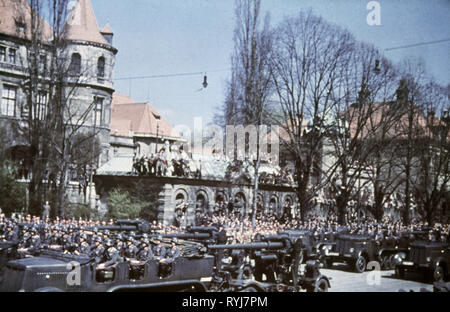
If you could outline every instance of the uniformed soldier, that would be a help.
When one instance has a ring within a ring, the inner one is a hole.
[[[95,261],[99,264],[102,259],[103,255],[105,251],[105,249],[102,244],[102,240],[100,237],[96,237],[94,241],[94,245],[92,246],[91,247],[91,252],[90,256],[93,258],[95,258]]]
[[[177,245],[178,244],[178,240],[177,238],[173,238],[171,242],[172,245],[170,249],[168,250],[167,251],[165,257],[166,262],[170,263],[174,261],[177,258],[181,256],[181,251]]]
[[[125,248],[124,254],[125,258],[129,260],[132,259],[136,259],[138,249],[135,245],[135,242],[133,237],[128,237],[127,240],[127,245]]]
[[[114,246],[113,242],[111,239],[107,239],[105,243],[106,248],[105,248],[102,261],[97,268],[99,269],[103,269],[113,267],[116,263],[117,265],[118,261],[119,255],[117,250]]]
[[[82,233],[79,238],[80,239],[80,243],[78,249],[74,252],[77,254],[81,254],[88,255],[89,257],[91,248],[90,245],[87,243],[86,238],[87,240],[87,235],[84,233]]]
[[[149,246],[149,240],[147,239],[143,239],[141,243],[141,248],[138,253],[137,256],[137,260],[141,262],[146,262],[153,259],[153,253],[150,247]]]
[[[173,238],[171,244],[172,242],[172,247],[165,252],[165,257],[160,259],[159,262],[160,262],[159,269],[159,274],[161,277],[165,277],[171,274],[172,268],[172,264],[175,260],[177,258],[181,256],[181,252],[177,245],[178,241],[177,238]]]
[[[166,252],[166,248],[161,244],[162,238],[163,237],[158,236],[155,242],[155,246],[153,248],[153,254],[155,258],[155,259],[160,260],[165,258]]]
[[[8,223],[6,227],[6,230],[3,236],[3,241],[5,241],[16,242],[18,239],[16,231],[14,231],[14,227],[12,223]]]

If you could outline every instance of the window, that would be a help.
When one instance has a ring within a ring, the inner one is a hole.
[[[2,98],[0,110],[0,115],[14,117],[16,112],[16,88],[11,86],[8,86],[4,85],[3,88],[2,94]]]
[[[77,53],[73,53],[71,59],[71,63],[69,69],[70,74],[75,75],[79,75],[81,72],[81,55]]]
[[[37,98],[37,101],[33,118],[34,119],[44,120],[46,115],[47,102],[48,100],[47,96],[47,92],[43,91],[39,91]]]
[[[45,73],[47,70],[47,58],[46,54],[41,54],[39,58],[39,68],[41,71],[41,72]]]
[[[102,117],[103,105],[103,101],[104,99],[100,97],[95,97],[94,100],[94,126],[101,126],[102,124]]]
[[[97,77],[101,79],[104,78],[105,74],[105,59],[104,57],[100,57],[98,60],[98,65]]]
[[[14,64],[16,63],[16,49],[14,49],[10,48],[9,51],[9,63]]]
[[[0,47],[0,62],[6,62],[6,48],[1,46]]]

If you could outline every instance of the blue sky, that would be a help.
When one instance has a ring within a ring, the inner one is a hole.
[[[140,80],[127,81],[121,80],[115,82],[116,91],[132,97],[136,101],[148,101],[173,125],[185,124],[192,127],[194,117],[202,117],[204,124],[211,122],[216,109],[223,102],[226,82],[229,76],[230,58],[233,47],[234,13],[234,0],[91,0],[100,28],[109,22],[114,32],[114,44],[119,50],[116,60],[115,77],[144,76],[199,72],[207,72],[209,85],[207,89],[199,92],[203,79],[202,75]],[[294,14],[302,9],[312,8],[314,12],[329,21],[347,29],[359,40],[371,43],[382,50],[395,47],[450,38],[450,0],[379,0],[381,7],[381,26],[369,26],[365,20],[369,12],[366,7],[368,0],[262,0],[263,12],[270,11],[271,25],[276,25],[284,16]],[[398,62],[405,58],[422,59],[425,63],[428,73],[444,84],[450,83],[450,41],[447,42],[398,50],[386,51],[385,55],[393,61]]]

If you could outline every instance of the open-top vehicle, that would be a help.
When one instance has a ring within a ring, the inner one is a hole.
[[[440,281],[449,276],[450,256],[450,244],[443,242],[416,241],[411,244],[407,253],[398,253],[396,256],[396,262],[395,271],[397,276],[401,278],[405,277],[405,272],[419,271],[426,276],[432,275],[435,281]]]

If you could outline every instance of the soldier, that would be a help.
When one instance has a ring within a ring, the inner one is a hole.
[[[153,259],[153,253],[150,247],[149,248],[149,243],[148,239],[143,239],[141,243],[141,248],[138,253],[137,256],[137,260],[142,262],[146,262]]]
[[[175,213],[176,211],[176,213],[174,217],[173,225],[178,228],[180,228],[182,224],[184,215],[183,217],[182,209],[179,207],[177,207]]]
[[[3,241],[5,241],[16,242],[18,239],[16,231],[14,231],[14,227],[12,223],[8,223],[6,227],[6,230],[3,236]]]
[[[75,249],[75,254],[80,255],[78,254],[90,255],[91,246],[87,243],[87,235],[84,233],[82,233],[79,238],[80,242],[76,251]]]
[[[127,241],[127,245],[125,248],[124,255],[127,260],[136,259],[137,254],[138,250],[134,243],[134,241],[133,237],[128,237]]]
[[[177,238],[173,238],[171,242],[172,246],[169,250],[167,250],[166,254],[165,262],[170,263],[171,263],[177,258],[181,256],[181,252],[179,248],[177,247],[178,241],[178,239]]]
[[[121,257],[124,256],[125,246],[123,240],[123,236],[120,232],[116,237],[116,239],[115,246],[119,253],[119,254]]]
[[[102,261],[97,268],[101,270],[104,269],[110,268],[116,265],[118,262],[119,255],[117,250],[114,246],[113,242],[110,238],[105,242],[106,248],[103,255]]]
[[[45,223],[49,217],[51,207],[50,206],[48,201],[46,201],[44,206],[43,207],[42,219]]]
[[[172,247],[166,252],[165,256],[166,257],[159,260],[160,264],[159,269],[159,275],[163,277],[165,277],[171,274],[172,268],[172,264],[175,260],[177,258],[181,256],[181,252],[179,248],[177,246],[178,241],[177,238],[173,238],[171,242],[172,243]]]
[[[41,245],[41,241],[40,237],[35,229],[31,229],[30,233],[27,232],[23,239],[23,244],[19,244],[19,247],[18,252],[20,257],[23,258],[27,256],[34,255],[39,252]]]
[[[96,237],[94,241],[94,245],[92,246],[91,247],[91,251],[90,256],[94,258],[97,263],[100,263],[101,260],[105,251],[105,249],[101,243],[102,243],[102,239],[100,237]]]
[[[153,248],[153,252],[155,259],[159,260],[164,259],[164,258],[166,254],[166,249],[161,243],[162,237],[158,236],[155,242],[155,246]]]

